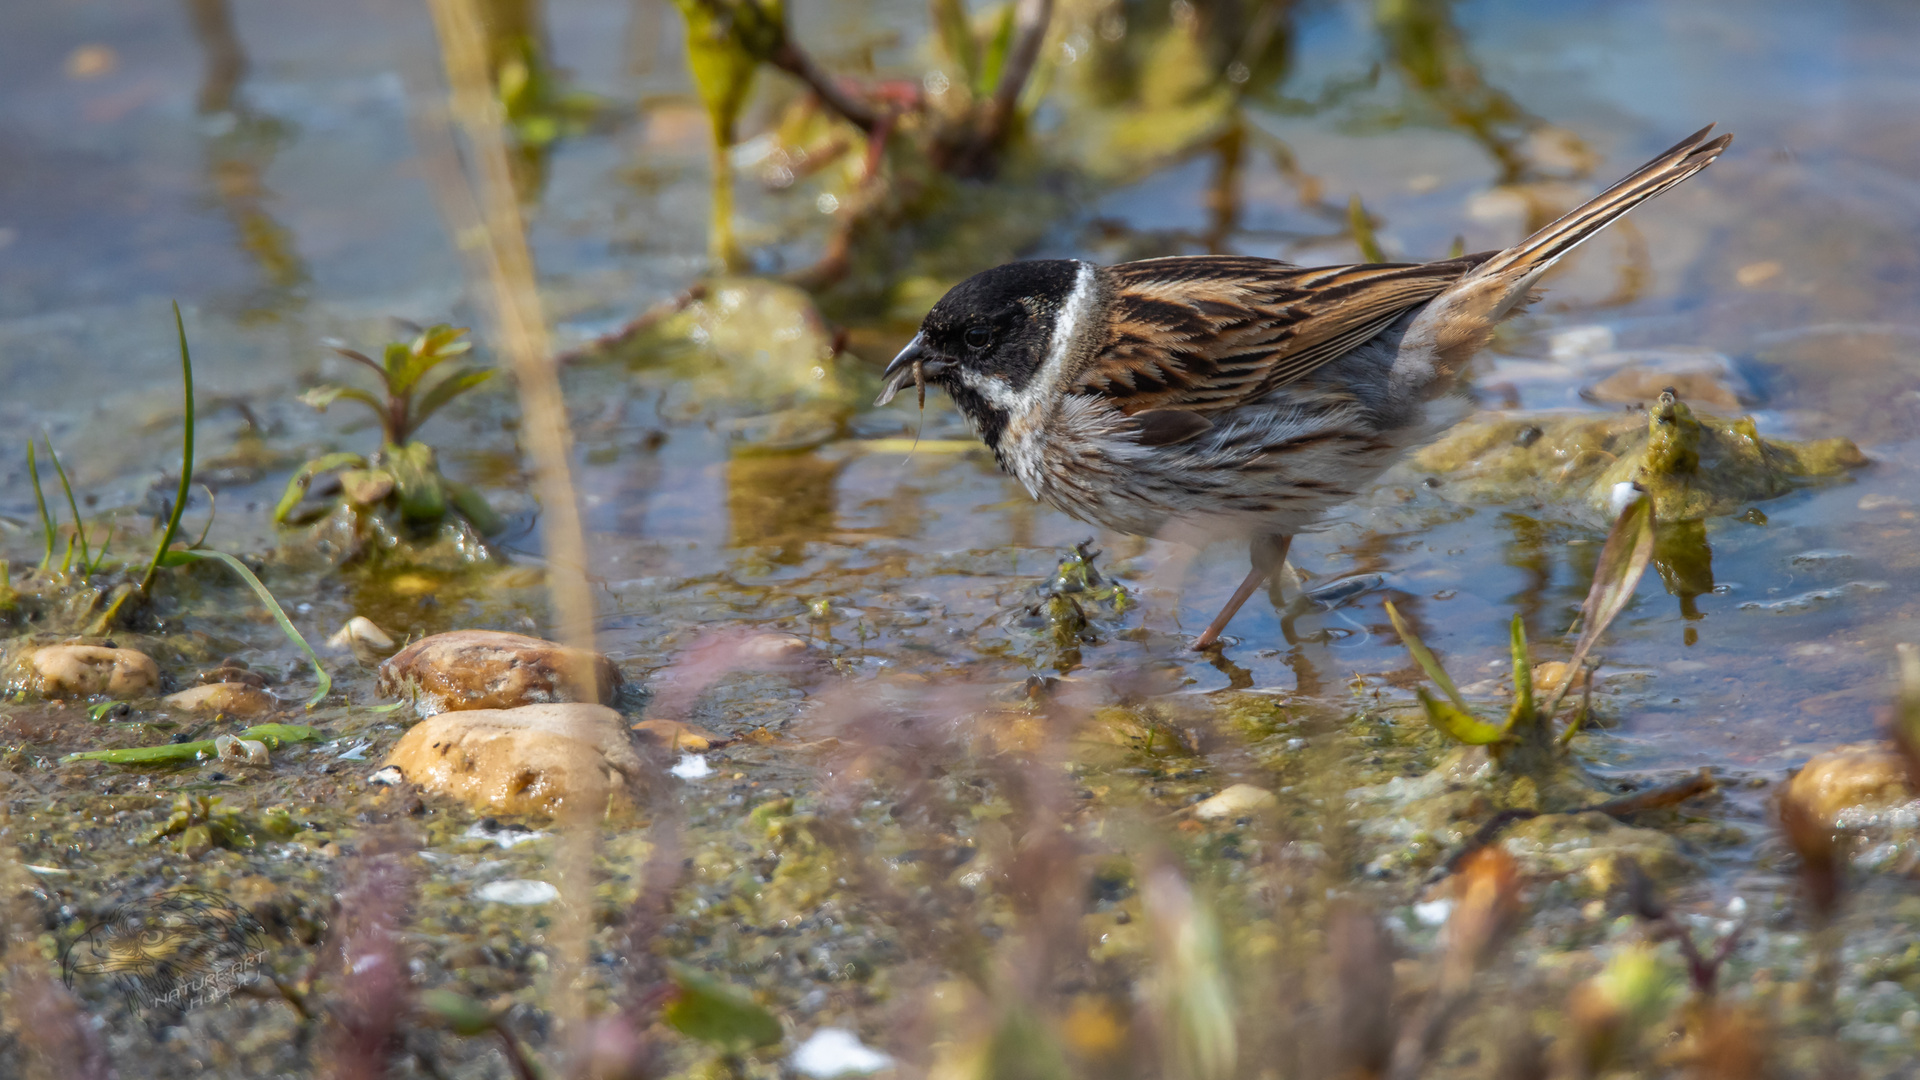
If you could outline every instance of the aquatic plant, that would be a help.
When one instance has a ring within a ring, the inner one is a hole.
[[[333,473],[338,479],[337,503],[360,513],[386,513],[416,528],[438,525],[451,513],[471,524],[482,536],[498,532],[503,523],[478,492],[441,475],[433,447],[413,437],[420,427],[455,398],[491,379],[496,372],[479,366],[442,367],[472,350],[464,329],[437,323],[407,341],[389,343],[379,361],[339,343],[333,351],[374,371],[380,383],[379,394],[354,386],[327,383],[305,392],[300,400],[323,413],[336,401],[351,401],[372,410],[381,426],[381,448],[370,456],[348,453],[328,453],[305,463],[290,480],[272,516],[278,524],[292,523],[315,478]],[[298,516],[304,522],[324,515],[331,507],[325,505]]]
[[[1394,627],[1419,667],[1444,694],[1445,700],[1436,699],[1422,686],[1415,691],[1431,725],[1461,744],[1488,747],[1496,760],[1525,770],[1539,766],[1556,745],[1563,747],[1578,732],[1589,708],[1586,699],[1556,738],[1551,732],[1558,709],[1571,687],[1582,682],[1590,699],[1592,674],[1584,668],[1589,651],[1627,603],[1653,556],[1655,529],[1653,501],[1643,493],[1621,511],[1606,539],[1582,613],[1583,630],[1557,681],[1542,700],[1536,700],[1534,668],[1522,619],[1516,613],[1509,629],[1515,695],[1504,719],[1495,722],[1478,717],[1442,666],[1390,601],[1386,608]]]

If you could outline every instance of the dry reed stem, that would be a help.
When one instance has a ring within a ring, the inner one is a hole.
[[[455,239],[484,267],[499,346],[511,362],[522,405],[522,428],[535,465],[535,481],[543,509],[542,527],[553,619],[558,638],[566,645],[589,652],[593,649],[593,602],[586,575],[586,544],[570,467],[571,439],[557,368],[550,361],[549,337],[509,161],[505,112],[493,88],[487,64],[487,41],[475,0],[428,0],[445,68],[449,114],[466,138],[467,163],[444,162],[429,174],[442,178],[443,211],[455,222]],[[555,922],[550,1008],[559,1023],[564,1060],[557,1073],[570,1076],[577,1055],[567,1051],[585,1032],[584,998],[577,983],[587,967],[596,807],[574,798],[563,811],[564,837],[556,868],[562,900]],[[570,672],[576,695],[594,686],[589,671]],[[450,134],[439,141],[447,151],[459,153]],[[574,774],[591,775],[584,761]]]

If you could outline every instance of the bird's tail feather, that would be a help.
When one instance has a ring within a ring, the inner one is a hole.
[[[1457,373],[1490,336],[1494,325],[1524,303],[1534,282],[1561,257],[1636,206],[1678,184],[1710,164],[1731,142],[1731,134],[1708,140],[1714,125],[1709,125],[1658,156],[1605,191],[1511,247],[1491,254],[1425,307],[1402,339],[1426,358],[1421,372],[1407,371],[1408,379],[1433,385]]]
[[[1519,244],[1500,252],[1477,268],[1469,278],[1501,276],[1517,268],[1543,269],[1639,204],[1662,193],[1708,166],[1732,141],[1730,133],[1705,142],[1714,125],[1710,124],[1660,155],[1591,200],[1537,231]]]

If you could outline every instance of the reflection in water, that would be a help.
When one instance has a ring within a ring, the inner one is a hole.
[[[1690,622],[1705,618],[1695,604],[1695,597],[1711,592],[1714,587],[1711,547],[1707,540],[1705,520],[1659,521],[1655,539],[1654,563],[1668,592],[1678,598],[1682,616]],[[1686,632],[1687,644],[1693,644],[1698,636],[1690,626]]]
[[[1542,178],[1523,150],[1524,141],[1545,123],[1503,91],[1488,85],[1453,19],[1452,0],[1379,0],[1375,7],[1375,20],[1388,60],[1415,97],[1402,120],[1420,122],[1431,119],[1466,132],[1485,149],[1500,167],[1498,183],[1513,184]]]
[[[792,566],[803,559],[807,542],[826,538],[834,532],[836,480],[846,462],[824,460],[810,451],[791,453],[737,452],[727,463],[729,542],[734,547],[780,547],[774,561]]]
[[[235,228],[240,248],[253,260],[264,278],[263,286],[245,302],[242,318],[270,318],[304,303],[303,289],[310,276],[297,251],[294,234],[266,209],[272,197],[262,178],[282,147],[291,141],[293,133],[283,121],[248,110],[237,94],[249,66],[227,0],[186,0],[187,13],[196,39],[204,53],[205,69],[197,100],[198,113],[211,119],[214,133],[205,143],[207,174],[212,193]]]

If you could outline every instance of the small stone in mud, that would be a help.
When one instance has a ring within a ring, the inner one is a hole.
[[[376,686],[379,692],[390,697],[412,697],[422,718],[450,711],[510,709],[538,704],[610,699],[622,682],[618,671],[609,659],[528,636],[497,631],[467,630],[432,635],[406,647],[381,666]],[[575,674],[592,678],[593,685],[581,694],[568,684]]]
[[[365,616],[353,616],[326,642],[329,647],[338,650],[350,650],[357,659],[364,663],[377,663],[394,652],[396,642],[381,628]]]
[[[162,700],[168,706],[191,712],[220,714],[237,718],[252,718],[272,713],[279,707],[279,701],[263,690],[238,682],[214,682],[194,687],[168,696]]]
[[[1568,676],[1568,665],[1560,661],[1547,661],[1534,666],[1532,673],[1535,694],[1549,694]],[[1569,687],[1569,693],[1578,694],[1589,680],[1591,676],[1591,671],[1583,671],[1574,679]]]
[[[631,745],[622,717],[609,707],[582,703],[551,703],[509,709],[457,711],[434,716],[415,725],[393,747],[386,764],[423,789],[456,798],[485,813],[504,815],[553,814],[572,802],[595,814],[612,803],[629,803],[643,764]]]
[[[1837,827],[1866,823],[1864,819],[1902,805],[1916,798],[1907,781],[1904,761],[1891,745],[1884,743],[1861,743],[1841,746],[1813,757],[1788,782],[1784,797],[1800,804],[1815,820]]]
[[[1273,807],[1278,803],[1276,797],[1271,791],[1248,784],[1241,783],[1232,785],[1219,793],[1194,805],[1192,809],[1194,816],[1202,820],[1216,820],[1243,816]]]
[[[632,729],[637,732],[645,739],[668,749],[698,754],[707,752],[716,740],[715,736],[697,727],[673,720],[655,719],[632,724]]]
[[[12,686],[50,698],[81,698],[102,695],[117,699],[134,699],[152,694],[159,687],[160,675],[156,663],[143,653],[129,649],[76,644],[42,646],[29,652],[16,663]]]
[[[201,684],[213,684],[226,683],[243,684],[258,688],[267,686],[267,679],[261,674],[250,669],[245,662],[233,657],[228,657],[217,667],[204,672],[198,677],[197,682]]]

